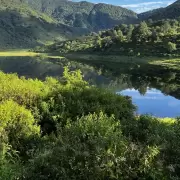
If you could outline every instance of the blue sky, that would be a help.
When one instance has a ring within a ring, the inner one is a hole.
[[[158,1],[154,0],[87,0],[87,1],[95,3],[105,3],[110,4],[119,5],[132,10],[138,13],[147,11],[153,9],[155,9],[161,7],[165,7],[169,5],[174,2],[176,1],[174,0],[156,0]],[[81,1],[79,0],[73,0],[76,1]]]

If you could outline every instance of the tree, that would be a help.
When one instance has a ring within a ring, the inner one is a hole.
[[[145,95],[147,91],[147,87],[146,84],[143,84],[143,86],[142,84],[138,90],[140,94],[144,96]]]
[[[102,46],[103,48],[107,48],[111,46],[113,43],[112,38],[109,36],[105,38],[102,40]]]
[[[122,34],[127,34],[128,28],[129,27],[125,24],[121,24],[120,26],[120,30],[124,33]]]
[[[102,41],[100,37],[101,36],[97,36],[96,40],[95,41],[95,47],[98,48],[102,48]]]
[[[122,31],[119,29],[117,32],[117,38],[118,42],[122,42],[124,38]]]
[[[149,37],[151,34],[151,32],[148,27],[146,23],[147,22],[141,22],[140,25],[135,28],[132,33],[132,40],[136,42],[143,42],[147,41]]]
[[[171,20],[171,24],[172,28],[173,28],[177,29],[175,28],[179,26],[179,22],[175,19],[173,20]]]
[[[128,29],[126,39],[127,37],[127,41],[131,41],[132,35],[133,29],[134,31],[134,26],[131,24],[130,24]]]
[[[118,36],[118,34],[116,30],[112,30],[112,34],[113,38]]]
[[[176,50],[177,48],[176,49],[176,44],[171,42],[168,42],[166,46],[166,49],[170,52],[172,52]]]
[[[149,25],[153,24],[153,20],[152,19],[148,19],[148,23]]]
[[[165,34],[164,35],[168,34],[171,30],[171,26],[169,22],[167,21],[165,21],[163,25],[161,27],[161,32]]]
[[[150,38],[152,42],[158,41],[159,37],[158,38],[158,33],[154,30],[153,30],[151,35]]]

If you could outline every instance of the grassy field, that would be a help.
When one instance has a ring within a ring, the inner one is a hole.
[[[166,67],[172,69],[180,70],[180,58],[175,58],[177,59],[162,59],[150,62],[150,64],[158,65]]]
[[[61,56],[54,54],[41,53],[31,52],[27,50],[16,50],[12,51],[14,50],[10,50],[8,51],[4,51],[0,52],[0,57],[41,57],[55,59],[62,59],[65,57]]]
[[[6,51],[0,52],[0,57],[25,57],[29,56],[30,57],[39,56],[42,54],[40,53],[30,52],[27,50],[17,50],[13,51]]]

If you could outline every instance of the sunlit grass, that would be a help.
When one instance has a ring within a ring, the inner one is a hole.
[[[16,50],[12,51],[14,50],[10,51],[8,51],[0,52],[0,57],[41,57],[42,59],[46,58],[55,59],[62,59],[65,57],[61,56],[57,55],[58,54],[53,54],[41,53],[31,52],[27,50],[18,50],[20,51]]]
[[[173,125],[176,121],[176,119],[172,118],[159,118],[158,120],[162,123],[171,125],[172,123]]]
[[[0,52],[0,57],[24,57],[29,56],[30,57],[39,56],[42,54],[40,53],[31,52],[25,51],[6,51],[4,52]]]
[[[180,59],[179,58],[175,58],[173,59],[164,59],[156,60],[148,63],[150,63],[151,64],[163,66],[168,68],[180,70]]]
[[[48,58],[55,59],[63,59],[64,57],[63,56],[59,56],[47,55]]]

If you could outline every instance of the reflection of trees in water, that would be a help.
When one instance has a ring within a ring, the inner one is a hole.
[[[94,85],[94,84],[99,86],[103,84],[106,86],[111,83],[111,78],[108,77],[110,76],[106,76],[102,75],[101,69],[81,62],[74,61],[70,61],[64,58],[64,59],[55,58],[37,57],[0,57],[0,70],[6,73],[16,73],[20,76],[23,76],[27,78],[37,78],[43,80],[48,76],[50,76],[58,78],[62,77],[64,66],[68,66],[69,69],[73,71],[79,69],[81,70],[84,76],[84,79],[88,81],[89,83]],[[116,82],[113,79],[112,83]]]
[[[162,91],[165,95],[169,95],[173,96],[177,98],[180,98],[180,94],[178,93],[180,89],[180,79],[178,79],[180,73],[172,70],[173,69],[167,69],[160,66],[153,66],[153,68],[149,65],[145,65],[147,66],[142,69],[138,69],[138,73],[137,74],[137,70],[132,71],[131,73],[133,85],[134,85],[135,82],[136,86],[140,86],[139,87],[138,89],[141,94],[144,94],[146,91],[148,87],[153,88],[155,88]],[[140,78],[141,80],[138,79]]]
[[[143,64],[140,66],[134,65],[134,67],[129,68],[130,66],[125,65],[121,63],[116,63],[114,70],[112,67],[108,69],[108,65],[103,67],[107,69],[104,69],[101,71],[106,72],[108,71],[108,73],[104,73],[104,75],[110,75],[111,73],[111,77],[116,83],[116,89],[121,90],[123,90],[123,88],[119,89],[118,88],[120,85],[121,87],[125,84],[124,89],[131,88],[135,88],[133,89],[138,90],[141,95],[145,95],[149,87],[150,88],[155,88],[162,91],[165,95],[170,95],[175,97],[176,98],[180,99],[180,72],[177,70],[170,69],[160,66],[148,64]]]
[[[16,73],[21,76],[24,76],[28,78],[36,78],[43,79],[47,76],[59,77],[62,76],[64,66],[68,66],[72,70],[79,69],[84,73],[84,78],[90,82],[90,84],[94,84],[101,87],[106,88],[112,89],[113,91],[117,91],[124,90],[128,88],[133,88],[139,91],[142,96],[146,94],[148,88],[155,88],[162,91],[166,95],[170,95],[180,99],[180,71],[171,69],[156,65],[146,64],[142,64],[140,65],[133,63],[103,62],[99,61],[80,62],[76,61],[70,61],[66,59],[53,59],[29,57],[8,57],[6,58],[0,58],[0,70],[1,70],[7,73]]]

